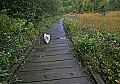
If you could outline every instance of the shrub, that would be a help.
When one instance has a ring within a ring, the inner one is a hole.
[[[78,56],[77,56],[80,61],[81,61],[84,66],[95,71],[99,73],[106,83],[106,84],[110,84],[119,83],[120,81],[120,38],[119,38],[120,36],[117,34],[105,32],[106,31],[102,32],[98,31],[96,28],[92,28],[88,27],[84,24],[81,24],[84,22],[80,22],[73,19],[69,17],[65,17],[65,22],[67,29],[69,29],[68,33],[70,33],[75,40],[75,44]],[[80,27],[84,27],[83,29]],[[74,27],[72,26],[75,25]],[[75,30],[75,35],[74,33]]]
[[[8,72],[10,68],[22,58],[22,54],[33,41],[36,38],[38,38],[38,36],[41,36],[43,32],[44,32],[49,28],[50,24],[54,22],[54,20],[60,18],[58,17],[51,17],[47,18],[41,17],[37,19],[41,19],[39,21],[35,22],[28,22],[27,20],[18,18],[12,18],[8,16],[8,15],[4,13],[0,13],[0,46],[1,44],[0,49],[0,80],[1,82],[1,78],[2,78],[9,74]]]

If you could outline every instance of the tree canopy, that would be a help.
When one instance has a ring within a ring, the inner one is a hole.
[[[1,4],[1,10],[5,9],[7,10],[7,14],[11,17],[23,18],[29,20],[27,21],[32,21],[39,17],[39,16],[43,17],[44,16],[55,15],[60,13],[60,4],[59,0],[2,0],[0,6]]]
[[[95,12],[93,11],[97,12],[100,12],[102,10],[111,11],[109,10],[115,11],[116,10],[120,10],[120,0],[62,0],[63,4],[64,10],[66,13],[71,12],[77,12],[75,13],[80,12]]]

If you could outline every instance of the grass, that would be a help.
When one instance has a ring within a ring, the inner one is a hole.
[[[82,62],[83,66],[93,70],[99,73],[105,82],[107,84],[119,84],[120,82],[120,23],[119,25],[120,21],[119,11],[115,11],[117,12],[110,12],[104,17],[97,13],[91,13],[73,14],[74,15],[69,14],[64,16],[65,20],[65,24],[68,35],[74,38],[75,40],[76,51],[78,56],[76,57]]]
[[[2,14],[0,13],[0,43],[1,47],[0,45],[0,84],[4,78],[10,74],[8,72],[10,69],[14,64],[19,62],[23,56],[22,56],[26,49],[28,49],[29,45],[34,41],[32,40],[38,39],[41,35],[42,37],[42,33],[46,32],[50,26],[54,21],[60,17],[60,16],[51,17],[47,18],[38,18],[40,19],[36,22],[27,22],[26,20],[17,18],[12,18],[6,15],[7,14]]]
[[[87,26],[92,27],[94,27],[101,31],[101,32],[105,31],[113,33],[117,33],[120,34],[120,11],[117,11],[115,12],[112,11],[108,13],[107,14],[105,17],[101,15],[98,13],[89,13],[79,14],[69,15],[72,17],[87,24]]]

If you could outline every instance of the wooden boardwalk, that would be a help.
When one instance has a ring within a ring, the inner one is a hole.
[[[17,78],[14,84],[92,84],[88,78],[87,74],[84,71],[74,57],[74,53],[72,51],[70,47],[70,40],[66,38],[66,35],[63,28],[63,19],[61,19],[57,21],[51,26],[51,28],[48,32],[51,36],[51,40],[49,44],[45,44],[43,40],[41,38],[41,41],[36,44],[34,48],[30,53],[24,65],[21,67],[20,68],[17,74]]]

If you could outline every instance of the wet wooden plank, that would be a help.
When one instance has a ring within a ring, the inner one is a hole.
[[[63,46],[59,47],[55,47],[51,48],[47,47],[49,48],[45,47],[41,48],[42,47],[35,48],[36,50],[36,52],[41,52],[45,51],[43,52],[54,51],[64,50],[69,49],[67,50],[72,49],[68,46]]]
[[[40,45],[41,48],[42,47],[47,47],[51,48],[55,47],[68,46],[70,45],[67,43],[63,43],[65,44],[61,44],[49,45],[44,44],[46,45]],[[38,47],[39,45],[35,46]]]
[[[51,34],[51,40],[49,44],[46,44],[42,39],[35,45],[34,49],[30,55],[29,55],[27,60],[23,66],[19,69],[18,76],[18,82],[14,83],[17,84],[19,84],[19,79],[21,82],[20,84],[91,84],[89,80],[86,78],[88,78],[87,75],[80,66],[78,62],[76,61],[74,57],[74,53],[72,51],[70,47],[70,43],[69,39],[63,37],[66,37],[66,35],[64,31],[62,23],[63,21],[63,19],[60,20],[53,24],[51,29],[50,29],[48,33]]]
[[[24,83],[20,83],[18,82],[14,84],[90,84],[92,83],[87,81],[89,80],[86,78],[68,78],[70,79],[66,79],[56,80],[49,81],[35,82]]]
[[[49,33],[49,34],[56,35],[62,35],[62,34],[66,35],[63,29],[52,29]]]
[[[55,32],[52,32],[50,33],[51,37],[57,36],[55,34],[59,35],[62,36],[60,35],[66,36],[66,34],[62,31],[58,32],[59,33]]]
[[[95,72],[91,70],[90,71],[95,81],[95,83],[100,84],[106,84],[104,82],[98,73]]]
[[[60,44],[65,44],[69,42],[63,41],[58,42],[60,41],[58,41],[54,42],[50,41],[49,45]],[[61,37],[61,39],[62,39],[62,38]],[[63,37],[63,39],[64,39],[64,38]],[[46,43],[46,45],[47,45],[47,44]]]
[[[67,42],[57,42],[59,43],[55,42],[51,42],[47,44],[45,43],[40,46],[53,46],[65,44],[71,44]]]
[[[66,36],[64,35],[57,35],[59,36],[54,36],[53,35],[52,40],[55,39],[62,38]]]
[[[30,56],[27,60],[26,62],[47,62],[58,61],[67,60],[71,60],[75,58],[73,57],[75,56],[71,55],[66,54],[68,55],[63,55],[49,56],[43,56],[45,57],[39,56],[41,57],[37,56],[38,57],[34,56]]]
[[[35,47],[35,49],[33,49],[30,53],[27,58],[35,58],[33,57],[37,58],[36,57],[42,58],[40,57],[48,57],[46,56],[53,57],[51,56],[56,57],[60,55],[65,56],[65,55],[68,56],[70,55],[72,57],[76,56],[75,55],[72,51],[71,49],[69,52],[57,53],[54,55],[45,55],[39,54],[42,52],[44,52],[46,52],[38,48],[37,51]],[[56,50],[52,51],[50,48],[51,51],[48,51],[48,53],[53,52],[51,53],[55,52],[59,52],[61,50]],[[40,53],[39,52],[39,51],[42,51]],[[62,51],[64,51],[63,49]],[[47,50],[46,51],[47,53]]]
[[[36,75],[40,76],[41,75],[45,75],[54,74],[52,75],[59,73],[59,74],[63,74],[66,73],[71,72],[72,75],[72,72],[77,72],[81,74],[81,75],[85,75],[83,70],[78,67],[70,67],[72,68],[67,68],[57,69],[49,70],[45,69],[41,71],[37,70],[39,71],[20,71],[17,75],[21,77],[28,77],[33,76],[34,73],[34,77]],[[39,73],[39,74],[38,75],[38,73]]]
[[[66,49],[66,50],[53,51],[46,52],[42,51],[44,52],[37,52],[33,54],[36,56],[51,56],[52,54],[52,56],[56,55],[69,54],[73,52],[71,51]]]
[[[47,44],[43,41],[41,41],[41,44],[48,45],[52,44],[50,45],[56,44],[60,44],[69,43],[69,41],[68,40],[64,40],[65,38],[66,37],[61,37],[63,38],[60,38],[60,40],[56,41],[52,40],[50,40],[49,44]],[[59,38],[58,38],[58,39],[59,39]]]
[[[41,57],[52,56],[63,55],[63,56],[66,55],[73,55],[74,57],[74,53],[70,52],[57,53],[55,55],[54,53],[49,55],[44,55],[38,53],[38,51],[36,55],[36,52],[32,53],[27,57]]]
[[[57,42],[60,41],[58,42],[63,41],[69,42],[70,40],[67,38],[65,39],[54,39],[50,41],[53,42]]]
[[[30,63],[32,62],[28,63],[26,63],[22,66],[24,67],[21,67],[21,71],[25,71],[38,70],[49,69],[47,70],[52,69],[56,69],[63,68],[72,67],[79,66],[79,65],[76,60],[67,60],[63,61],[59,61],[51,62],[46,62],[38,63],[40,62],[36,63]]]
[[[49,72],[49,71],[45,73],[35,73],[35,72],[32,74],[30,74],[26,73],[28,74],[24,73],[20,75],[19,73],[19,79],[17,80],[22,80],[22,82],[27,82],[40,81],[40,82],[43,81],[53,80],[57,80],[69,78],[78,78],[87,77],[87,75],[85,75],[83,71],[79,72],[78,70],[80,69],[77,69],[76,71],[72,69],[71,70],[69,69],[70,70],[65,71],[67,70],[62,70],[57,72],[53,70],[51,71],[53,72]],[[25,74],[27,75],[22,75]]]

